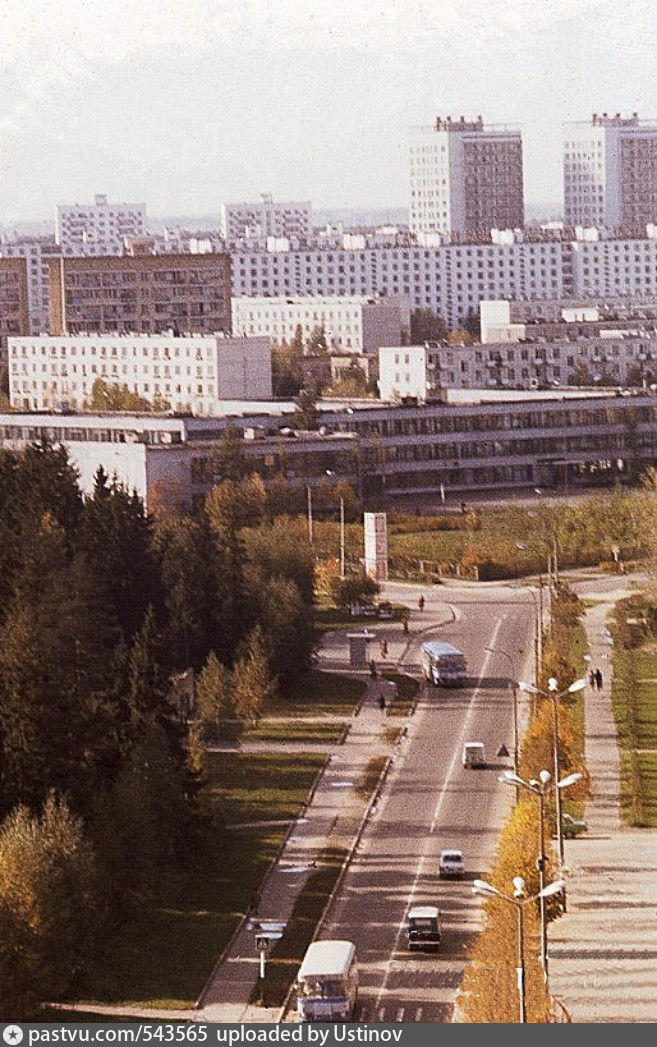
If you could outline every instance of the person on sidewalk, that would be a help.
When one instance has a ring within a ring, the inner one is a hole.
[[[589,683],[592,690],[595,691],[596,689],[596,677],[595,670],[591,669],[589,676]]]
[[[423,611],[425,606],[425,599],[423,595],[420,595],[419,599],[418,600],[418,607],[420,611]]]
[[[595,673],[596,685],[598,691],[601,691],[603,687],[603,677],[600,669],[598,668]]]
[[[388,647],[387,640],[383,639],[380,645],[380,652],[382,658],[386,658],[388,653]]]

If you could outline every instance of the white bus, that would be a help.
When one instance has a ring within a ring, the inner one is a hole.
[[[421,668],[424,677],[437,686],[458,686],[464,684],[467,678],[467,669],[465,657],[460,650],[448,643],[437,641],[426,641],[421,646]]]
[[[302,1023],[313,1022],[343,1022],[352,1020],[358,989],[358,976],[355,945],[351,942],[343,940],[314,941],[308,948],[298,973],[296,987],[298,1021]]]

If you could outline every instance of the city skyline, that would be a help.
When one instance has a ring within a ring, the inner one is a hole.
[[[1,122],[4,150],[0,224],[51,218],[57,204],[91,199],[100,188],[113,200],[146,200],[151,215],[213,213],[226,201],[254,199],[267,190],[279,199],[311,199],[316,209],[408,206],[408,131],[441,115],[483,116],[486,123],[518,123],[523,129],[526,203],[561,207],[561,126],[564,121],[590,119],[592,111],[635,112],[650,119],[656,74],[648,2],[622,6],[618,0],[561,0],[548,4],[496,0],[378,5],[366,0],[355,10],[344,0],[305,7],[297,0],[281,0],[272,11],[262,0],[249,0],[236,7],[214,0],[131,5],[117,16],[106,0],[3,1],[0,85],[8,102]]]

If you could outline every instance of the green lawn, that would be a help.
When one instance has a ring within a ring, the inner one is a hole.
[[[207,784],[204,797],[205,808],[219,821],[227,824],[263,820],[276,820],[296,817],[302,807],[315,776],[325,761],[325,755],[316,753],[243,753],[209,753],[207,767]]]
[[[421,685],[419,681],[405,674],[392,671],[384,670],[381,675],[386,679],[395,683],[397,688],[397,695],[393,702],[388,705],[388,714],[394,716],[406,716],[410,715],[414,703],[420,693]]]
[[[308,675],[306,679],[294,692],[279,698],[272,703],[268,710],[274,715],[313,716],[331,714],[342,716],[350,716],[363,694],[366,686],[365,681],[338,674],[329,673],[314,669]]]
[[[298,815],[324,758],[321,754],[279,754],[212,754],[209,759],[209,781],[201,796],[202,805],[212,818],[195,852],[181,854],[177,869],[162,875],[161,902],[118,929],[89,978],[82,994],[85,1002],[120,1003],[176,1009],[192,1006],[227,940],[246,911],[286,832],[286,827],[228,831],[221,826],[225,822],[289,819]]]
[[[335,721],[317,722],[307,719],[292,720],[284,722],[269,721],[265,718],[255,727],[248,729],[242,736],[242,741],[293,742],[335,744],[339,741],[345,728],[349,725],[349,721]]]

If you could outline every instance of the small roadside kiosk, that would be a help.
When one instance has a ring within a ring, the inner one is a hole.
[[[357,632],[349,633],[347,637],[349,644],[349,662],[350,668],[361,669],[369,668],[368,643],[375,640],[375,634],[366,630]]]

